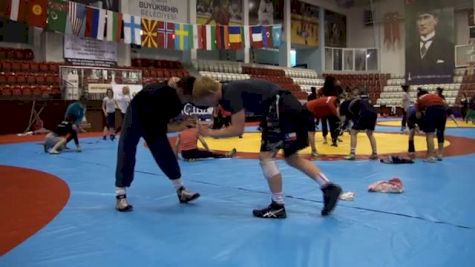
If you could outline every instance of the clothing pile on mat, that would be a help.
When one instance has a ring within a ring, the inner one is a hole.
[[[398,156],[388,156],[388,157],[381,159],[380,160],[381,163],[392,164],[413,164],[414,162],[413,160],[405,158],[402,158]]]
[[[379,181],[372,184],[368,187],[368,191],[371,192],[395,193],[401,193],[405,190],[404,189],[402,181],[398,178],[393,178],[388,181]]]

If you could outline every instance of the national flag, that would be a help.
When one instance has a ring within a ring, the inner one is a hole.
[[[251,33],[250,37],[251,47],[254,48],[262,48],[263,46],[263,38],[262,34],[263,30],[262,31],[262,26],[250,26],[250,33]]]
[[[175,24],[161,21],[159,21],[158,24],[158,47],[163,48],[174,48],[175,46]]]
[[[86,10],[86,6],[85,5],[73,2],[69,2],[69,11],[67,23],[66,28],[66,33],[81,37],[83,37],[85,33]]]
[[[221,25],[217,25],[216,28],[216,36],[217,48],[220,49],[229,49],[230,44],[229,43],[229,37],[228,26]]]
[[[206,48],[206,42],[207,38],[206,25],[197,25],[197,37],[198,43],[196,47],[194,48],[205,50]]]
[[[272,32],[272,26],[263,26],[262,29],[262,33],[263,47],[269,48],[273,47]]]
[[[175,49],[182,50],[187,50],[193,48],[193,29],[191,25],[189,24],[184,24],[176,23],[175,26]]]
[[[282,34],[282,25],[280,24],[276,24],[272,26],[272,36],[273,46],[277,48],[281,46]]]
[[[26,16],[27,5],[27,1],[25,0],[0,0],[6,2],[2,5],[5,5],[4,16],[8,18],[13,21],[24,22],[26,19],[25,14]]]
[[[132,16],[127,14],[123,14],[123,19],[124,39],[124,43],[128,44],[132,44],[141,45],[141,17],[139,16]]]
[[[105,22],[106,10],[89,7],[87,7],[86,16],[86,29],[85,36],[88,37],[94,38],[99,40],[103,40],[104,38]]]
[[[193,48],[198,49],[199,47],[199,41],[198,37],[199,33],[198,27],[199,29],[199,25],[194,24],[192,25],[193,31]]]
[[[212,25],[205,25],[206,27],[206,50],[216,50],[217,46],[216,37],[216,26]]]
[[[119,42],[121,39],[122,24],[123,22],[122,17],[122,13],[118,13],[113,11],[107,10],[106,13],[106,40],[108,41],[112,41]]]
[[[47,0],[30,0],[28,1],[27,10],[27,23],[29,26],[36,27],[44,28],[46,27],[47,15],[47,7],[48,3]]]
[[[65,32],[67,17],[68,17],[69,7],[68,0],[50,0],[49,3],[48,12],[47,29],[53,31],[64,33]]]
[[[229,38],[230,48],[235,50],[243,48],[242,47],[242,37],[241,26],[229,26],[228,28],[229,34]]]
[[[141,22],[142,24],[142,38],[141,36],[142,43],[142,47],[157,48],[158,48],[158,21],[152,19],[148,19],[142,18]]]
[[[21,43],[28,43],[29,39],[29,35],[28,26],[24,23],[11,21],[7,18],[4,18],[0,17],[0,42]]]

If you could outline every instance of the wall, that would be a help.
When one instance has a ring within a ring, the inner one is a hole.
[[[296,62],[298,65],[301,64],[307,64],[307,68],[309,69],[313,69],[320,73],[322,69],[322,64],[321,51],[322,50],[318,49],[308,48],[310,49],[296,49]]]
[[[365,9],[369,9],[369,6],[365,7],[357,7],[349,9],[348,15],[348,19],[351,23],[348,24],[348,47],[377,47],[380,52],[380,68],[381,72],[399,75],[403,75],[405,71],[405,26],[403,18],[400,23],[401,39],[400,43],[394,47],[387,47],[384,43],[384,27],[382,23],[385,12],[398,12],[404,18],[404,0],[385,0],[380,2],[376,2],[373,7],[376,10],[374,19],[376,20],[375,27],[370,27],[364,26],[363,19],[363,13]],[[459,1],[453,2],[456,11],[454,15],[455,19],[454,23],[455,31],[455,44],[467,44],[469,40],[467,20],[467,12],[462,9],[467,8],[466,1]]]

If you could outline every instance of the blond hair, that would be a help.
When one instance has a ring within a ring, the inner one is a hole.
[[[197,79],[194,83],[193,90],[193,99],[201,99],[211,95],[213,95],[217,93],[219,89],[220,83],[208,77],[202,77]]]

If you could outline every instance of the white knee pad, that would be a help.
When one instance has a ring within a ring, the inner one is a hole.
[[[261,160],[260,163],[264,176],[268,179],[269,179],[274,176],[280,174],[279,168],[278,167],[274,159],[264,159],[266,160]]]

